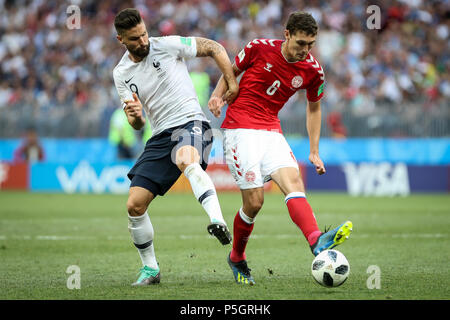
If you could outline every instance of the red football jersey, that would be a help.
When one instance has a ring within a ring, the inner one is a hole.
[[[221,127],[229,129],[244,128],[254,129],[275,130],[281,132],[280,120],[278,118],[278,113],[291,96],[301,89],[306,89],[307,99],[312,102],[319,101],[323,97],[324,74],[323,69],[310,53],[305,60],[296,62],[288,62],[281,52],[281,46],[284,40],[266,39],[257,39],[250,42],[235,58],[235,64],[240,70],[245,71],[239,83],[239,94],[235,101],[228,106],[225,118]]]

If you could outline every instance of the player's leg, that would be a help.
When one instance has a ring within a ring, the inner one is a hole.
[[[233,247],[230,256],[231,261],[236,262],[246,259],[245,250],[251,233],[253,229],[256,216],[263,205],[264,191],[262,187],[258,188],[241,190],[243,205],[238,211],[233,222]]]
[[[309,245],[313,245],[321,234],[321,232],[318,227],[316,219],[312,209],[306,198],[304,185],[299,172],[298,168],[290,167],[284,167],[277,170],[271,174],[273,181],[278,185],[285,196],[285,201],[292,221],[299,227],[309,244]]]
[[[315,255],[326,249],[330,249],[344,242],[349,236],[352,230],[352,221],[346,221],[336,228],[322,233],[319,229],[317,223],[314,213],[306,198],[304,185],[297,168],[289,167],[285,167],[277,170],[271,174],[272,178],[278,185],[285,196],[285,200],[290,216],[293,221],[300,229],[309,243],[312,253]]]
[[[189,181],[194,194],[196,198],[200,203],[209,217],[211,222],[208,226],[208,232],[217,237],[221,244],[225,245],[231,243],[231,236],[226,223],[223,217],[221,209],[214,184],[208,174],[203,169],[200,164],[201,158],[197,149],[190,145],[184,145],[177,150],[176,155],[176,165],[185,175]]]
[[[228,262],[232,270],[237,283],[253,285],[255,282],[250,273],[251,269],[248,268],[246,258],[245,250],[254,226],[254,222],[257,215],[263,204],[264,198],[264,191],[262,187],[256,188],[241,190],[243,205],[238,211],[234,219],[233,226],[233,246],[228,258]]]
[[[271,152],[267,153],[262,170],[263,175],[268,173],[281,189],[285,196],[285,202],[292,220],[301,230],[308,242],[312,252],[315,255],[326,249],[330,249],[341,243],[347,239],[352,229],[352,225],[351,221],[347,221],[331,231],[320,232],[313,211],[306,198],[304,185],[298,167],[298,163],[294,156],[290,147],[282,134],[270,131],[267,135],[267,139],[273,147]]]
[[[138,279],[133,285],[148,285],[160,282],[160,270],[155,256],[153,240],[154,234],[154,229],[148,214],[147,209],[150,203],[156,196],[150,191],[148,185],[152,183],[145,178],[140,176],[134,176],[131,185],[127,202],[128,218],[128,227],[133,243],[137,249],[144,267],[140,271],[140,275]]]
[[[265,155],[261,171],[278,185],[286,197],[285,200],[292,221],[297,225],[304,235],[310,245],[315,242],[321,233],[317,225],[316,219],[310,206],[306,198],[304,185],[299,173],[298,164],[286,140],[282,134],[277,132],[265,132],[265,138],[272,147]]]
[[[260,162],[265,152],[265,143],[260,130],[240,129],[232,129],[230,130],[225,130],[224,149],[228,167],[238,186],[241,190],[242,200],[242,206],[236,214],[233,224],[233,247],[227,259],[230,266],[233,272],[236,282],[240,284],[254,284],[255,282],[247,265],[245,250],[254,226],[255,218],[263,205],[264,197],[264,191],[263,187],[264,181],[260,171]]]

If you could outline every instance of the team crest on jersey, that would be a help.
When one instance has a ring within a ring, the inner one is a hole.
[[[161,67],[161,63],[154,58],[153,59],[153,63],[152,63],[154,67],[155,68],[156,68],[158,78],[163,78],[166,74],[166,73]]]
[[[296,76],[292,79],[291,84],[293,88],[300,88],[303,82],[303,80],[301,76]]]
[[[254,182],[256,177],[255,173],[252,171],[247,171],[245,175],[245,180],[248,182]]]

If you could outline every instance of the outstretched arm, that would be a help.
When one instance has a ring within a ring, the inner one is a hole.
[[[321,125],[321,111],[320,100],[316,102],[307,101],[307,121],[306,125],[310,143],[310,152],[309,159],[311,163],[315,166],[316,172],[320,175],[326,172],[324,165],[319,155],[319,145]]]
[[[209,110],[217,117],[220,117],[221,113],[221,109],[225,104],[225,103],[229,104],[234,100],[230,100],[225,94],[227,91],[227,84],[222,74],[214,90],[211,95],[211,97],[208,103]],[[242,72],[233,62],[233,70],[235,77],[239,76]]]
[[[197,57],[204,57],[209,56],[213,58],[221,71],[227,86],[227,90],[224,93],[225,98],[230,101],[233,101],[236,97],[238,93],[238,86],[229,57],[224,47],[216,41],[200,37],[196,37],[197,53]]]

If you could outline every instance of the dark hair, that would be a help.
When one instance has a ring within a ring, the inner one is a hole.
[[[288,20],[286,24],[286,28],[292,36],[299,31],[304,32],[306,35],[313,36],[317,35],[318,27],[317,23],[311,14],[306,12],[301,11],[297,11],[290,14]]]
[[[123,32],[132,28],[141,23],[142,21],[139,11],[133,8],[128,8],[119,12],[116,16],[114,21],[114,25],[116,30],[119,35],[123,34]]]

